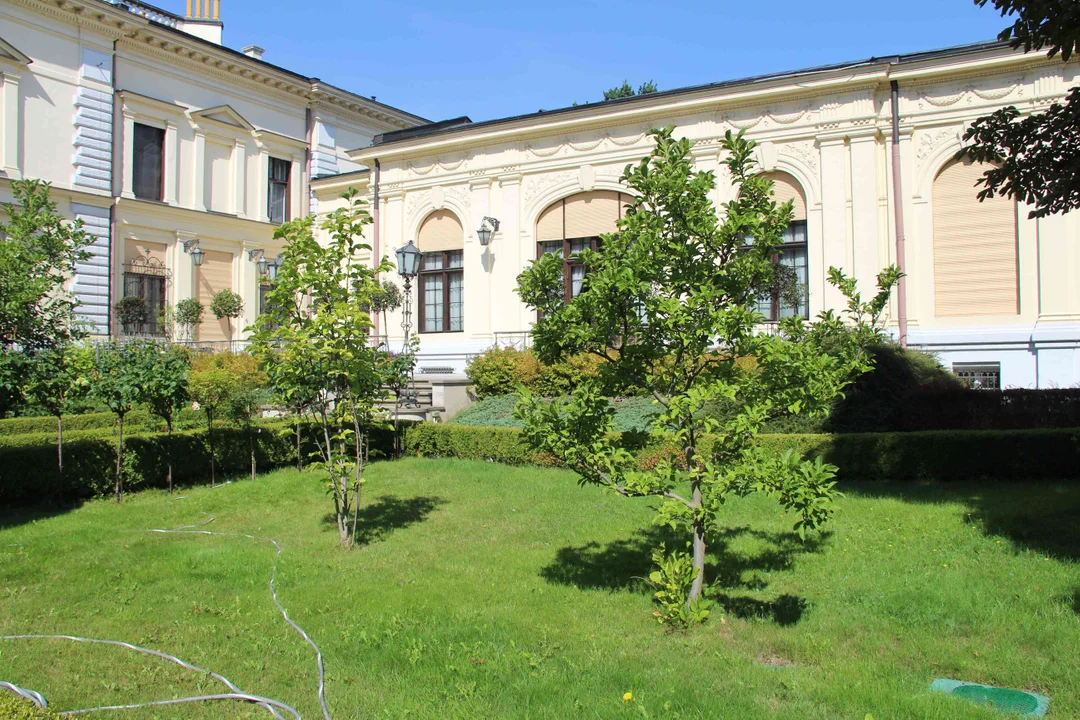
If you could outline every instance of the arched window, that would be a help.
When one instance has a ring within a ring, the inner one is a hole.
[[[463,256],[464,234],[461,221],[449,210],[437,210],[427,217],[421,226],[418,235],[418,247],[422,253],[421,267],[419,277],[419,328],[422,333],[459,332],[463,330]]]
[[[785,271],[777,274],[778,282],[758,300],[757,309],[770,321],[777,321],[781,318],[797,315],[809,317],[807,229],[807,206],[805,196],[797,180],[787,173],[776,171],[764,175],[773,181],[774,200],[778,204],[793,200],[794,216],[784,235],[782,247],[774,257],[774,263],[784,267]]]
[[[615,191],[591,191],[576,194],[553,203],[541,213],[536,225],[537,257],[550,253],[560,254],[565,260],[564,284],[567,302],[581,292],[585,276],[585,268],[580,262],[576,262],[577,256],[585,249],[600,250],[600,235],[618,232],[617,222],[622,216],[625,206],[630,200],[630,196]]]
[[[976,185],[987,166],[965,160],[947,165],[939,174],[933,183],[933,247],[936,315],[940,317],[1006,314],[1018,314],[1019,305],[1016,201],[1010,198],[997,197],[980,202],[977,197],[979,189]]]

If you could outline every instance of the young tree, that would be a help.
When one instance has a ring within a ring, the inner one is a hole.
[[[381,280],[372,294],[371,312],[377,316],[381,314],[382,324],[382,333],[389,334],[388,312],[394,312],[402,306],[404,299],[401,288],[394,282],[388,279]]]
[[[218,355],[224,360],[223,365],[228,370],[231,382],[225,411],[230,421],[243,427],[248,441],[249,449],[251,480],[255,480],[257,468],[252,421],[260,414],[268,399],[268,378],[259,368],[258,361],[249,354],[223,354]]]
[[[141,351],[138,342],[122,343],[112,340],[96,346],[90,377],[90,391],[93,396],[108,407],[117,416],[119,431],[117,446],[115,486],[115,494],[117,502],[121,501],[123,490],[122,466],[124,442],[124,418],[141,399],[137,358]]]
[[[188,396],[187,384],[190,367],[190,359],[186,348],[167,342],[147,342],[137,346],[134,367],[140,391],[140,401],[146,404],[152,413],[165,420],[168,440],[167,461],[167,482],[169,493],[173,492],[172,440],[173,420],[176,412],[186,403]]]
[[[57,501],[61,500],[64,483],[63,456],[63,414],[68,411],[71,403],[85,396],[88,392],[93,359],[92,353],[87,347],[65,344],[59,347],[42,350],[30,358],[29,371],[26,393],[29,399],[47,409],[57,419],[57,448],[58,486]]]
[[[193,340],[196,327],[201,324],[205,309],[201,302],[195,297],[184,299],[177,303],[174,318],[183,340]]]
[[[197,356],[193,359],[188,381],[188,391],[195,409],[200,409],[206,414],[208,431],[207,436],[210,459],[212,487],[216,487],[216,464],[213,429],[214,421],[219,412],[227,411],[234,388],[234,380],[229,369],[218,356],[227,354],[219,353],[214,355]]]
[[[964,133],[965,146],[956,156],[996,165],[984,173],[979,199],[1002,195],[1015,198],[1033,206],[1028,217],[1036,218],[1080,208],[1080,88],[1072,87],[1063,103],[1054,103],[1042,113],[1024,114],[1016,106],[1009,106],[976,120]],[[1026,52],[1047,48],[1050,57],[1060,54],[1062,61],[1067,61],[1080,46],[1080,5],[1073,1],[1051,3],[1044,0],[974,0],[981,8],[990,3],[1004,16],[1016,15],[1015,23],[998,34],[1000,40],[1009,41],[1013,48],[1023,47]]]
[[[519,278],[519,295],[541,313],[533,331],[534,349],[546,364],[584,351],[606,359],[605,371],[647,390],[660,406],[651,436],[672,451],[652,469],[638,470],[633,456],[609,435],[613,412],[597,380],[579,382],[568,399],[545,400],[524,391],[517,410],[528,442],[559,457],[584,480],[626,496],[655,496],[662,499],[655,522],[686,533],[690,551],[658,549],[652,581],[662,588],[660,622],[686,623],[703,619],[707,611],[701,603],[707,543],[725,499],[761,490],[797,514],[796,529],[804,536],[830,518],[836,468],[795,455],[773,453],[754,442],[766,419],[779,414],[823,414],[846,385],[871,365],[864,346],[877,336],[872,327],[885,308],[898,272],[891,268],[881,273],[879,295],[864,304],[851,281],[834,268],[829,277],[849,299],[846,322],[830,311],[812,325],[800,317],[784,318],[776,335],[754,332],[763,317],[752,308],[761,288],[770,286],[782,236],[792,216],[791,202],[778,206],[772,199],[772,181],[756,173],[750,161],[755,144],[729,132],[723,143],[738,199],[726,204],[722,222],[709,198],[716,184],[712,172],[693,170],[689,140],[673,138],[671,127],[651,132],[657,146],[638,166],[627,166],[623,179],[637,199],[627,208],[618,233],[603,238],[603,252],[584,251],[580,259],[587,266],[586,289],[567,304],[564,300],[562,259],[551,255],[535,261]],[[732,401],[739,411],[721,421],[704,412],[710,402]]]
[[[280,226],[275,236],[285,242],[276,285],[268,299],[268,312],[258,318],[251,351],[262,360],[276,394],[292,407],[306,403],[306,411],[317,427],[318,468],[326,471],[341,546],[352,546],[363,479],[365,439],[375,420],[375,401],[383,396],[382,357],[384,353],[371,338],[372,321],[369,312],[377,285],[377,274],[393,269],[385,259],[375,268],[359,255],[371,251],[362,239],[363,228],[372,221],[354,189],[343,194],[348,204],[332,213],[323,223],[331,238],[324,246],[315,240],[311,216]]]
[[[232,321],[241,316],[244,309],[243,299],[239,294],[225,288],[214,295],[211,301],[211,311],[218,320],[226,319],[227,323],[230,347],[233,339],[233,332]]]

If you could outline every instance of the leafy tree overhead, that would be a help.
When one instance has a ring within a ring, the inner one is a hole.
[[[251,351],[260,357],[276,394],[291,407],[300,407],[314,421],[318,460],[312,467],[326,473],[328,488],[334,502],[334,517],[341,546],[351,546],[355,538],[368,432],[380,422],[375,403],[386,394],[383,389],[401,364],[393,361],[371,336],[372,324],[370,312],[379,289],[377,274],[393,270],[385,259],[374,268],[359,255],[371,249],[363,240],[364,227],[372,221],[356,191],[351,189],[342,196],[348,202],[323,221],[330,241],[321,244],[313,236],[314,218],[308,217],[281,225],[275,236],[285,242],[276,285],[268,297],[267,312],[258,318]]]
[[[604,100],[611,100],[632,97],[657,92],[658,89],[654,82],[650,80],[643,83],[635,90],[628,82],[624,80],[623,84],[604,91]]]
[[[709,536],[716,531],[725,500],[762,491],[796,514],[795,528],[803,537],[830,519],[836,468],[820,461],[771,452],[754,442],[766,419],[783,414],[824,415],[844,388],[872,365],[866,348],[880,339],[876,327],[900,273],[893,267],[880,273],[878,293],[864,302],[851,279],[831,268],[829,279],[849,301],[842,316],[829,311],[812,324],[799,317],[783,318],[775,335],[754,332],[763,317],[752,308],[760,288],[768,285],[776,266],[772,261],[792,216],[792,203],[775,204],[770,180],[752,166],[753,143],[729,132],[723,143],[738,199],[726,204],[723,222],[709,198],[716,182],[712,172],[694,170],[688,140],[673,138],[671,127],[651,132],[656,148],[638,166],[628,166],[622,178],[636,198],[628,207],[616,233],[603,238],[603,252],[583,251],[579,258],[587,269],[584,291],[567,304],[564,300],[562,259],[550,254],[537,260],[519,277],[519,295],[541,313],[532,336],[540,361],[551,363],[582,352],[605,359],[605,371],[645,390],[658,404],[652,439],[671,451],[653,468],[639,471],[634,456],[610,435],[613,411],[599,380],[583,379],[566,398],[545,399],[524,391],[517,412],[530,443],[557,456],[586,481],[629,497],[654,496],[661,500],[655,521],[685,535],[687,548],[657,548],[655,583],[661,623],[687,624],[705,618],[705,557]],[[720,419],[705,412],[710,402],[733,401],[738,410]]]
[[[1026,114],[1014,106],[1009,106],[976,120],[965,132],[963,138],[965,145],[957,156],[993,164],[981,181],[980,200],[1000,195],[1015,198],[1032,206],[1029,217],[1036,218],[1080,208],[1080,88],[1073,87],[1062,102],[1055,102],[1043,112]],[[991,4],[1004,16],[1017,16],[1014,24],[1001,32],[998,37],[1015,48],[1023,47],[1026,52],[1045,50],[1050,57],[1059,56],[1066,62],[1080,46],[1080,3],[1075,0],[974,0],[981,7]]]

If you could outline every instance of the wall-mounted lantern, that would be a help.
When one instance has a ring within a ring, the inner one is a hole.
[[[485,247],[489,245],[493,233],[498,231],[501,222],[495,218],[485,216],[482,220],[480,228],[476,231],[480,244]]]
[[[183,241],[183,249],[185,253],[191,255],[193,264],[196,267],[201,267],[205,253],[206,252],[199,247],[200,241],[197,239]]]
[[[267,276],[268,268],[269,263],[265,256],[265,253],[263,249],[255,249],[249,251],[248,254],[249,261],[256,262],[258,273],[261,276]]]

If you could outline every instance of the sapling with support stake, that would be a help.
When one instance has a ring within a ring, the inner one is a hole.
[[[763,491],[796,515],[795,528],[804,538],[831,518],[836,467],[795,454],[774,452],[754,442],[767,419],[782,415],[821,415],[872,362],[867,347],[880,340],[878,327],[900,272],[891,266],[880,273],[875,297],[864,302],[852,280],[833,267],[828,280],[847,300],[843,312],[825,311],[813,323],[798,315],[781,319],[776,334],[758,331],[764,317],[754,309],[756,300],[776,286],[776,256],[782,253],[783,235],[792,219],[792,203],[774,202],[772,181],[755,170],[752,159],[755,143],[729,132],[724,139],[725,167],[736,189],[719,214],[709,197],[717,184],[713,172],[694,170],[690,141],[675,138],[670,127],[650,132],[656,147],[638,165],[628,165],[622,178],[632,197],[614,234],[601,237],[602,251],[585,250],[575,259],[587,268],[582,293],[566,301],[562,256],[544,255],[519,276],[519,296],[540,313],[533,332],[534,350],[544,364],[585,352],[606,360],[603,371],[618,382],[643,388],[658,404],[651,440],[670,449],[653,467],[639,470],[634,456],[611,435],[613,410],[596,379],[579,383],[566,398],[544,399],[522,389],[516,415],[524,421],[524,435],[534,447],[552,453],[587,481],[628,497],[659,497],[655,521],[686,537],[685,548],[659,548],[651,580],[658,590],[659,622],[685,626],[707,617],[705,565],[709,536],[717,530],[722,506],[728,498]],[[707,412],[711,404],[728,402],[738,410],[721,419]]]

